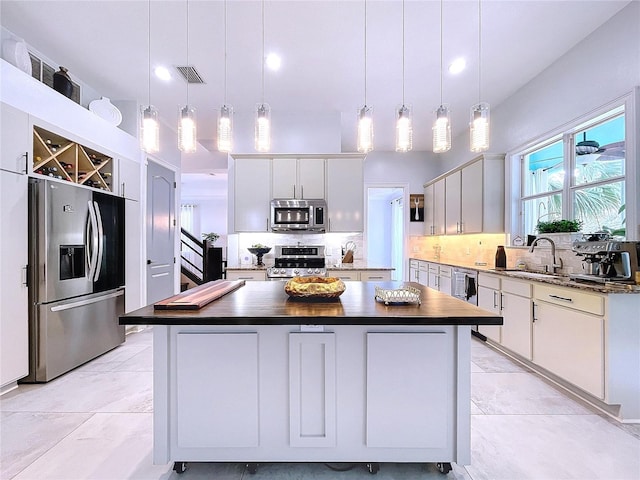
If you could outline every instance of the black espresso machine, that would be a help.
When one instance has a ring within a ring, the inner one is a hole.
[[[571,279],[598,282],[611,282],[634,283],[636,272],[640,270],[640,242],[624,241],[616,241],[608,239],[590,241],[590,240],[577,241],[573,242],[572,250],[579,256],[583,256],[582,267],[584,272],[570,275]]]

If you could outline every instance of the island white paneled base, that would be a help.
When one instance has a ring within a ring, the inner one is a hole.
[[[307,327],[296,325],[155,325],[154,330],[154,463],[193,462],[452,462],[470,464],[470,326],[362,326],[348,325]]]

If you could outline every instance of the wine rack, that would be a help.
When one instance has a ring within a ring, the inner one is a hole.
[[[34,126],[33,135],[33,173],[51,177],[106,191],[112,191],[113,159],[109,156],[75,142],[55,133]]]

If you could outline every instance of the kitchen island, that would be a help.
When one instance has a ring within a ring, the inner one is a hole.
[[[154,463],[175,462],[176,472],[184,469],[184,462],[241,462],[253,465],[266,462],[363,462],[375,473],[378,462],[436,462],[446,472],[450,462],[470,463],[470,325],[501,325],[501,317],[444,294],[410,283],[421,291],[421,304],[386,305],[374,299],[376,285],[390,290],[406,284],[394,282],[345,282],[346,290],[337,300],[316,302],[302,301],[287,297],[283,282],[250,282],[196,311],[155,310],[151,305],[121,317],[119,323],[154,325]]]

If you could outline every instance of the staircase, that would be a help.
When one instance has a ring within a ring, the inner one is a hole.
[[[189,232],[181,228],[181,272],[188,280],[196,285],[200,285],[210,281],[220,279],[225,277],[224,267],[226,262],[222,261],[222,249],[214,247],[208,242],[204,242],[199,240]],[[186,289],[184,284],[187,282],[182,282],[181,286],[181,290]]]

